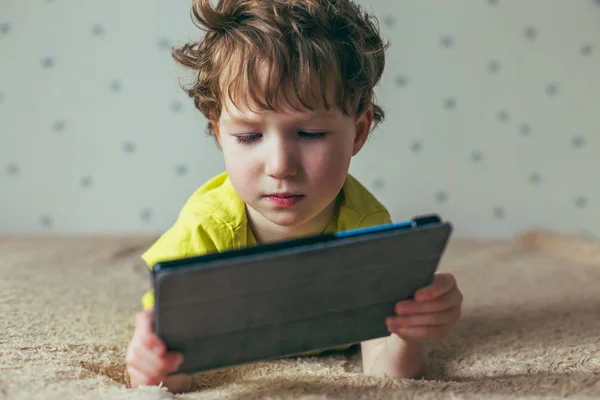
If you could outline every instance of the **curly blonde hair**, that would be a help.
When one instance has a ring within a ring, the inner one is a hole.
[[[195,107],[211,122],[219,119],[226,95],[237,106],[239,101],[252,110],[273,110],[284,105],[297,110],[303,107],[312,111],[317,104],[329,109],[339,107],[345,115],[359,117],[372,105],[374,113],[374,127],[384,119],[384,110],[374,103],[374,87],[379,83],[384,69],[386,44],[380,36],[377,21],[352,0],[220,0],[214,8],[208,0],[192,0],[191,15],[195,25],[206,32],[200,41],[189,43],[173,50],[173,57],[180,64],[194,70],[194,83],[185,91],[194,101]],[[208,133],[214,135],[213,125],[209,122]],[[261,80],[259,75],[269,77]]]

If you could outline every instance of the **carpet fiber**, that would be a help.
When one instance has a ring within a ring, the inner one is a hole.
[[[124,358],[140,296],[149,284],[149,273],[138,257],[154,238],[0,238],[0,398],[91,399],[207,399],[290,398],[320,399],[339,398],[386,399],[489,398],[500,399],[551,398],[600,398],[600,245],[582,238],[566,237],[546,232],[533,232],[517,239],[508,241],[484,241],[452,240],[443,260],[441,270],[454,272],[465,297],[463,316],[457,328],[446,341],[430,345],[432,369],[428,380],[418,381],[366,377],[361,374],[360,354],[355,350],[323,357],[259,363],[196,375],[193,393],[175,396],[158,387],[131,389],[127,387]]]

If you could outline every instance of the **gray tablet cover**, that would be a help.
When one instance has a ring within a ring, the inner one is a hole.
[[[234,251],[157,264],[153,269],[152,279],[155,292],[154,329],[169,349],[184,353],[184,361],[176,373],[192,373],[258,361],[296,355],[315,350],[322,350],[389,335],[384,319],[392,314],[395,302],[413,297],[415,291],[431,282],[452,231],[452,225],[433,216],[410,221],[412,226],[320,240],[297,241],[295,246],[281,244]]]

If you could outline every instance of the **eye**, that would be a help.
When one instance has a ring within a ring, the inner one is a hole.
[[[241,144],[246,144],[251,143],[257,141],[263,135],[259,133],[256,133],[252,134],[240,135],[236,136],[236,141]]]
[[[305,138],[308,139],[318,139],[324,137],[326,134],[326,132],[312,132],[300,131],[299,134],[300,136]]]

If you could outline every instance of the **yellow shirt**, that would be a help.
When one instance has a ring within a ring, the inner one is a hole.
[[[190,257],[216,252],[256,245],[256,240],[248,223],[245,204],[235,191],[225,171],[211,179],[193,193],[184,205],[174,225],[163,234],[141,257],[151,269],[159,262]],[[366,188],[349,174],[342,188],[342,195],[337,209],[324,232],[330,233],[390,223],[391,219],[387,210]],[[145,310],[154,306],[154,294],[152,289],[143,294],[142,303]]]
[[[211,179],[193,193],[184,205],[174,225],[169,229],[143,254],[142,258],[150,269],[159,262],[195,256],[255,245],[256,241],[248,223],[245,204],[235,191],[225,171]],[[366,188],[349,174],[342,189],[343,196],[339,206],[324,232],[330,233],[390,223],[391,219],[387,210]],[[142,298],[143,309],[151,309],[154,304],[154,293],[150,289]]]

